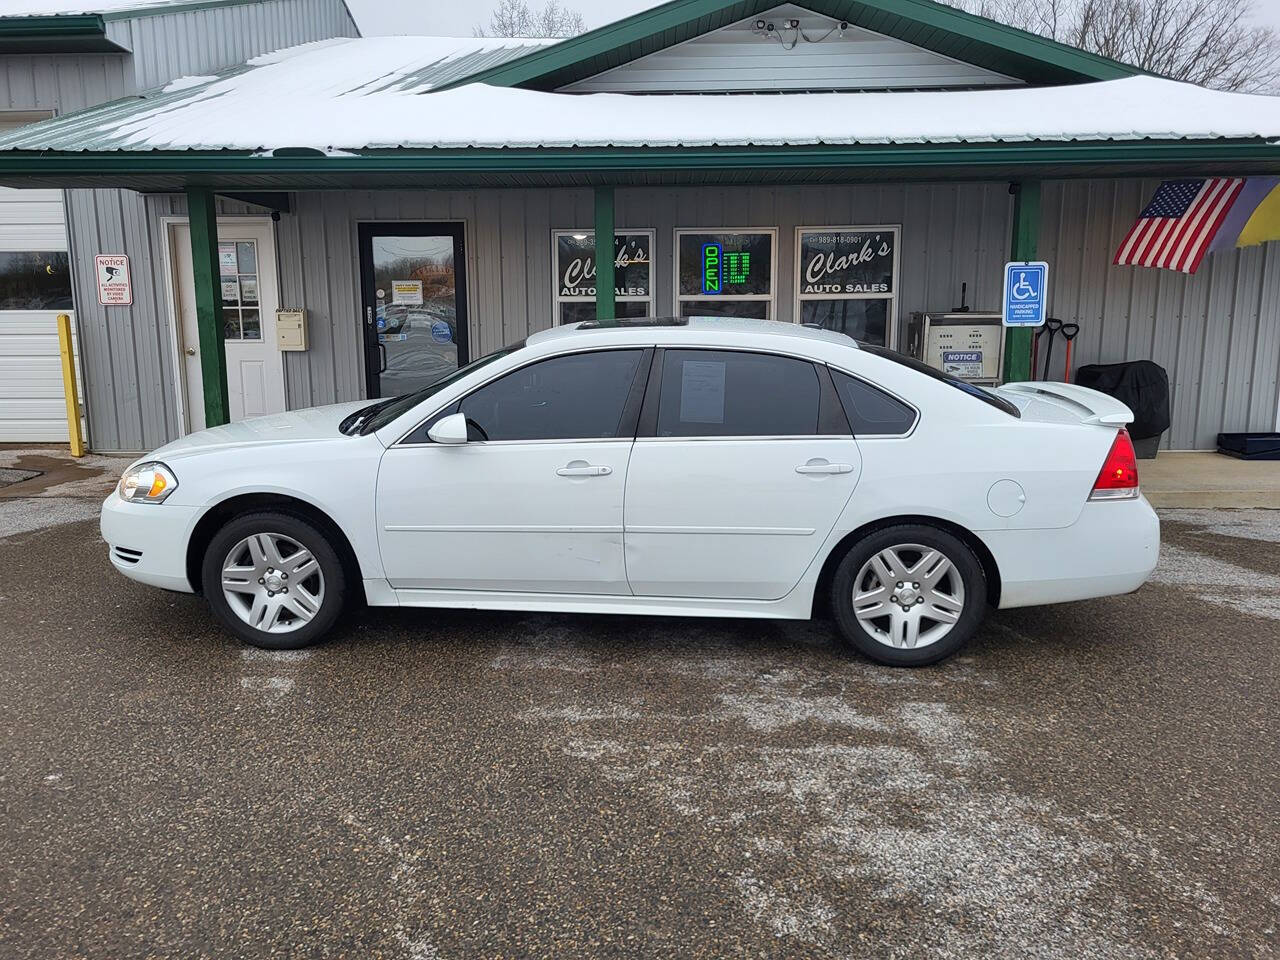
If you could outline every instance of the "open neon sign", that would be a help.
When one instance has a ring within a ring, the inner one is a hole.
[[[744,251],[736,251],[724,252],[722,243],[713,242],[702,244],[702,294],[707,295],[719,295],[725,292],[727,288],[746,282],[750,275],[751,253]]]

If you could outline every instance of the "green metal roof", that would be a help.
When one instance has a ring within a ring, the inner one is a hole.
[[[26,54],[123,52],[121,47],[107,39],[105,24],[102,17],[97,15],[79,16],[21,17],[8,18],[0,17],[0,54]]]
[[[1142,73],[1139,69],[930,0],[799,0],[803,8],[1034,84],[1057,84],[1113,79]],[[550,91],[777,7],[780,0],[674,0],[539,51],[511,63],[470,77],[467,81]]]
[[[51,29],[56,29],[55,21],[70,20],[80,17],[99,17],[106,21],[164,15],[218,7],[260,4],[269,0],[95,0],[82,0],[78,3],[73,0],[54,0],[46,4],[29,1],[27,6],[22,6],[22,0],[18,0],[18,5],[7,10],[0,9],[0,23],[26,21],[30,23],[40,22]]]
[[[119,53],[128,51],[107,37],[107,22],[195,11],[209,8],[263,3],[267,0],[117,0],[113,2],[85,0],[81,3],[74,2],[43,4],[0,10],[0,54],[83,53]]]
[[[36,187],[121,187],[147,192],[174,192],[190,185],[245,191],[398,187],[448,187],[550,186],[599,183],[622,185],[738,183],[852,182],[856,181],[1057,179],[1075,177],[1235,174],[1280,174],[1280,147],[1260,140],[1178,141],[1138,141],[802,147],[375,151],[356,156],[319,156],[303,152],[271,156],[223,151],[131,154],[109,153],[0,153],[0,185]]]
[[[38,141],[40,151],[93,152],[137,149],[130,124],[143,118],[172,111],[197,98],[215,84],[251,73],[259,66],[248,62],[207,77],[186,78],[132,97],[123,98],[0,133],[0,149],[13,146],[20,150]],[[367,81],[357,89],[360,94],[387,92],[414,94],[444,87],[459,79],[545,47],[545,41],[530,40],[458,39],[451,54],[426,56],[421,67],[407,72],[385,73],[374,62]],[[355,38],[334,38],[327,42],[335,50],[346,44],[366,42]]]

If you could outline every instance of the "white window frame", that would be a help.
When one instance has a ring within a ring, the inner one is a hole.
[[[682,303],[738,301],[760,301],[768,303],[766,319],[777,319],[778,269],[778,227],[727,227],[707,226],[676,228],[673,233],[673,304],[675,316],[682,316]],[[680,291],[680,237],[689,234],[719,234],[728,235],[769,234],[771,238],[770,294],[732,295],[682,295]]]
[[[558,240],[562,236],[594,235],[594,228],[585,229],[553,229],[551,239],[551,268],[553,303],[552,326],[561,326],[561,305],[565,303],[595,303],[595,297],[561,297],[560,292],[560,282],[558,258]],[[616,296],[615,302],[648,303],[648,316],[654,316],[655,288],[656,230],[652,228],[615,228],[613,236],[644,235],[648,237],[650,258],[649,265],[648,297]]]
[[[800,323],[802,316],[801,303],[807,301],[844,300],[890,300],[886,318],[886,348],[896,349],[898,334],[898,310],[900,286],[901,224],[855,225],[829,225],[797,226],[795,230],[794,255],[794,283],[793,322]],[[801,261],[802,236],[807,233],[826,233],[831,232],[867,233],[872,232],[892,232],[894,237],[891,290],[889,294],[873,293],[855,294],[803,294],[803,265]]]

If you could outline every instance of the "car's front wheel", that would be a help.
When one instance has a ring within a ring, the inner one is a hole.
[[[279,650],[305,647],[319,640],[332,626],[344,606],[346,589],[345,576],[341,561],[325,535],[312,524],[293,514],[271,511],[246,514],[231,520],[216,533],[206,550],[202,570],[203,591],[217,617],[230,630],[252,646]]]
[[[897,666],[921,666],[937,662],[955,652],[974,634],[983,617],[988,599],[984,570],[971,549],[957,537],[941,528],[920,524],[906,524],[877,530],[853,546],[839,564],[832,581],[834,615],[845,640],[876,662]]]

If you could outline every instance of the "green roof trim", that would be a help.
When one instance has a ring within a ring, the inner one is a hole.
[[[868,168],[888,171],[902,168],[943,169],[1018,168],[1032,173],[1037,166],[1076,167],[1101,176],[1111,166],[1142,164],[1173,168],[1208,163],[1220,165],[1222,172],[1280,172],[1280,145],[1261,139],[1242,140],[1110,141],[1034,141],[1011,143],[712,148],[459,149],[370,151],[356,156],[321,156],[295,153],[279,156],[223,151],[127,152],[0,152],[0,182],[14,184],[20,180],[57,179],[97,175],[112,180],[157,174],[190,177],[195,184],[212,175],[277,176],[296,174],[348,174],[438,172],[482,174],[544,172],[644,172],[712,170]]]
[[[1056,84],[1115,79],[1142,73],[1137,68],[930,0],[798,0],[803,8],[1034,84]],[[550,91],[777,7],[782,0],[673,0],[530,54],[508,64],[469,77],[466,81]]]
[[[99,15],[78,15],[6,17],[0,15],[0,54],[83,53],[122,52],[122,48],[107,38],[104,18]]]

